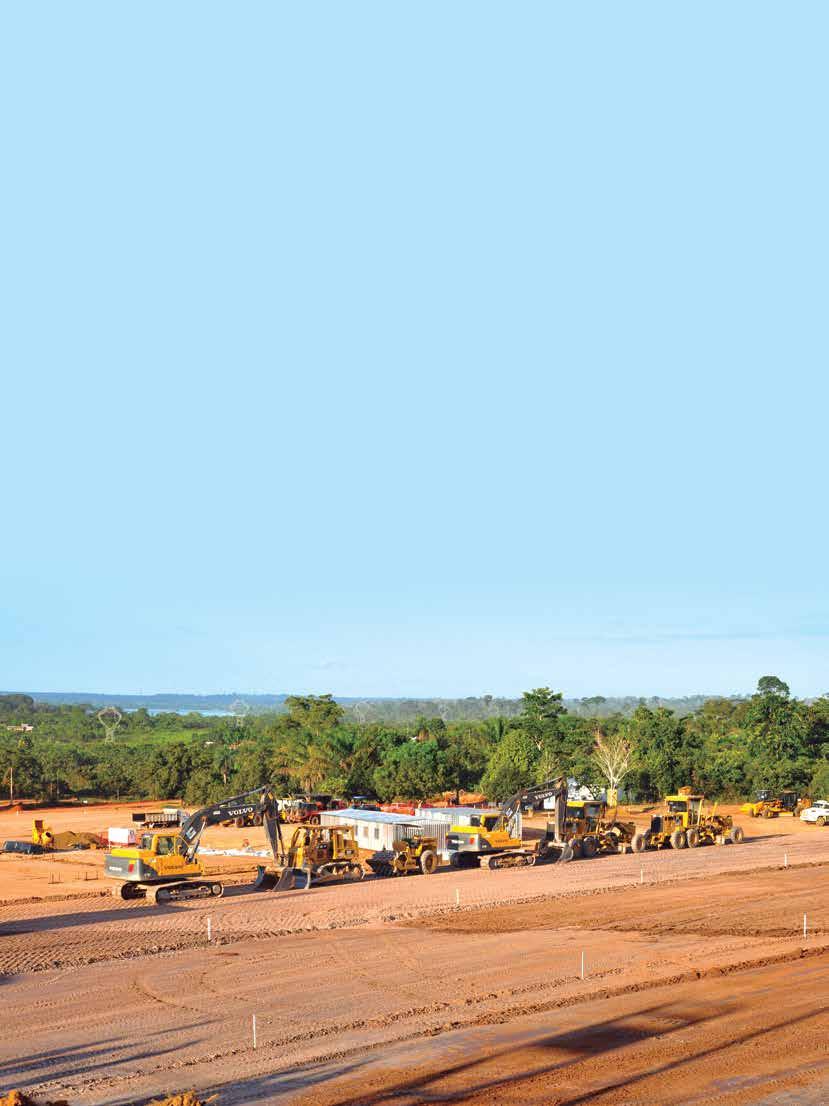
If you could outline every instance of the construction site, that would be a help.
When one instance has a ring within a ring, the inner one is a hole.
[[[737,806],[707,807],[687,789],[657,807],[619,808],[608,822],[589,802],[559,802],[553,786],[545,794],[553,810],[486,810],[398,813],[350,809],[297,825],[268,823],[267,791],[176,818],[172,829],[152,824],[130,804],[0,812],[0,840],[30,841],[38,851],[0,855],[0,971],[6,1031],[0,1044],[1,1089],[18,1089],[33,1102],[138,1104],[189,1091],[228,1106],[262,1101],[330,1106],[432,1103],[521,1104],[823,1103],[827,1095],[825,991],[829,977],[828,832],[797,817],[751,816]],[[148,878],[173,852],[188,873]],[[133,826],[124,843],[108,840],[112,828]],[[184,886],[185,893],[158,896],[157,887]],[[278,830],[283,839],[276,852],[267,842]],[[192,850],[163,843],[195,840]],[[144,890],[123,894],[130,878]]]

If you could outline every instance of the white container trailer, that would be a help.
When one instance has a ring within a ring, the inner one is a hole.
[[[135,828],[129,827],[109,827],[107,832],[108,844],[111,846],[116,846],[120,847],[136,845],[138,841],[138,834]]]
[[[485,815],[490,817],[500,813],[500,807],[477,808],[471,807],[418,807],[416,811],[416,817],[422,817],[444,822],[449,825],[458,825],[467,826],[480,824],[480,818]],[[515,816],[515,836],[522,836],[523,822],[520,809]]]
[[[358,846],[365,851],[391,850],[394,840],[405,835],[405,827],[417,827],[424,836],[436,837],[438,853],[447,860],[446,836],[452,821],[446,818],[432,818],[434,811],[430,808],[424,808],[421,814],[407,815],[351,808],[320,813],[321,825],[353,825]]]

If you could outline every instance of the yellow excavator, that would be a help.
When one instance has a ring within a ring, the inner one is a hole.
[[[209,826],[255,814],[261,814],[272,854],[276,855],[278,838],[281,847],[280,817],[276,798],[269,786],[260,788],[203,808],[188,816],[176,830],[144,832],[138,845],[112,848],[105,856],[104,874],[119,881],[113,894],[124,899],[149,898],[157,904],[185,898],[220,896],[224,890],[220,881],[204,878],[204,868],[196,856],[202,832]]]
[[[446,839],[451,866],[458,868],[477,867],[496,869],[534,864],[537,859],[548,860],[569,859],[572,854],[568,845],[563,839],[564,815],[566,809],[567,781],[562,777],[540,785],[524,789],[511,796],[497,812],[473,816],[470,825],[452,825]],[[556,832],[542,851],[535,845],[526,845],[521,837],[516,836],[518,812],[526,805],[539,805],[550,799],[554,800]]]
[[[105,856],[105,874],[120,881],[113,894],[124,899],[148,898],[157,903],[197,897],[221,896],[223,885],[215,878],[207,878],[197,855],[200,839],[205,827],[231,821],[261,819],[273,865],[260,867],[253,887],[258,890],[286,890],[337,879],[360,880],[363,875],[358,846],[351,826],[302,825],[296,828],[287,847],[283,843],[281,828],[283,817],[278,800],[270,786],[263,787],[203,808],[186,818],[178,829],[143,833],[138,845],[111,849]]]

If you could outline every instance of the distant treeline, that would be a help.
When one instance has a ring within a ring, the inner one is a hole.
[[[26,693],[35,702],[52,706],[69,705],[82,706],[89,709],[114,706],[123,711],[132,711],[143,707],[154,712],[184,713],[210,711],[263,713],[287,711],[288,694],[260,695],[237,693],[210,695],[183,694],[117,695],[77,693]],[[414,722],[423,717],[438,717],[446,721],[471,721],[497,717],[516,718],[523,710],[523,699],[482,695],[459,698],[373,698],[337,697],[348,716],[358,721],[391,721]],[[653,709],[663,707],[682,717],[695,712],[710,696],[700,694],[684,697],[593,696],[562,700],[568,712],[580,717],[630,716],[641,704]]]
[[[562,774],[597,788],[605,782],[594,756],[597,738],[622,740],[630,750],[630,766],[623,785],[634,798],[653,800],[687,783],[712,797],[739,798],[762,788],[794,788],[803,794],[829,798],[829,697],[798,701],[779,677],[762,677],[755,694],[744,699],[708,698],[693,711],[674,711],[658,700],[638,701],[631,712],[605,713],[614,700],[568,702],[546,687],[527,691],[508,714],[505,705],[513,700],[475,699],[488,712],[483,717],[458,719],[425,710],[413,719],[376,719],[358,714],[365,704],[346,707],[329,696],[288,696],[280,711],[219,717],[192,712],[150,714],[145,706],[118,717],[112,711],[108,737],[94,706],[46,704],[25,695],[0,695],[0,789],[7,796],[56,800],[63,798],[176,798],[198,805],[269,783],[287,795],[321,790],[345,796],[368,793],[383,800],[427,798],[461,789],[481,792],[496,801],[529,784]],[[455,701],[431,700],[419,703],[422,709]]]

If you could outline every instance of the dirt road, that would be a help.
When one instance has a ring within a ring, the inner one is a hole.
[[[160,909],[99,898],[5,905],[0,910],[0,976],[5,1032],[0,1042],[0,1083],[83,1104],[126,1103],[186,1086],[219,1093],[222,1106],[265,1101],[320,1106],[429,1102],[500,1103],[817,1103],[829,1100],[825,1002],[829,981],[829,835],[786,826],[739,847],[619,857],[511,872],[467,872],[273,895],[236,894],[219,901]],[[257,1049],[252,1043],[252,1015],[257,1017]]]

